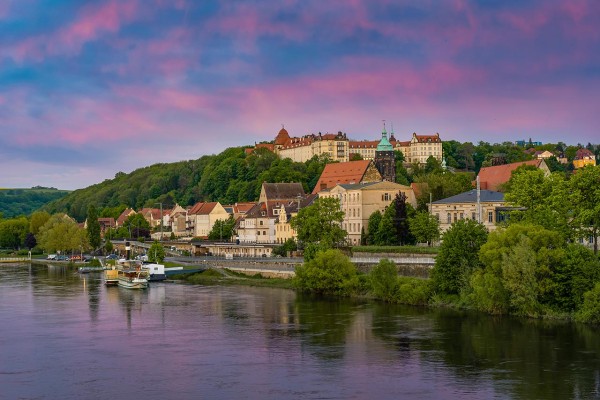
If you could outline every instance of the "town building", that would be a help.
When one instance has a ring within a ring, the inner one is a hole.
[[[451,197],[432,202],[430,206],[430,212],[439,220],[441,232],[444,232],[449,229],[452,224],[460,220],[469,219],[480,222],[490,231],[495,230],[498,223],[503,222],[507,217],[508,212],[513,209],[505,206],[504,193],[490,190],[480,190],[478,197],[477,188]]]
[[[395,182],[396,169],[395,162],[395,155],[393,147],[388,140],[384,124],[384,128],[382,132],[382,137],[376,149],[374,163],[383,180],[391,182]]]
[[[167,213],[167,220],[165,224],[166,230],[169,231],[169,230],[177,237],[182,237],[191,235],[188,229],[188,210],[184,208],[178,204],[174,204],[176,205]]]
[[[596,166],[596,158],[594,154],[590,150],[583,148],[577,150],[575,158],[573,160],[573,165],[575,169],[583,168],[588,165]]]
[[[219,202],[198,202],[191,207],[188,212],[187,229],[193,237],[207,238],[214,225],[217,220],[227,220],[230,216]],[[227,240],[231,238],[223,238]]]
[[[336,134],[326,133],[311,134],[300,137],[291,137],[283,126],[272,143],[263,143],[255,144],[254,148],[248,148],[245,152],[250,153],[256,149],[263,148],[273,152],[281,158],[289,158],[296,162],[304,162],[316,156],[327,156],[332,162],[348,162],[352,154],[358,154],[365,160],[374,160],[380,140],[374,141],[353,141],[348,139],[345,133],[340,132]],[[443,158],[442,143],[438,132],[434,135],[418,135],[414,132],[411,139],[407,141],[397,141],[392,132],[388,140],[394,150],[398,150],[402,152],[407,163],[426,163],[427,157],[432,156],[441,162]]]
[[[340,202],[341,208],[344,213],[344,219],[341,227],[348,233],[348,240],[351,245],[357,245],[361,243],[362,235],[368,233],[368,220],[371,214],[376,211],[384,212],[386,207],[394,200],[397,194],[402,193],[406,196],[408,205],[409,204],[416,208],[417,205],[415,196],[411,187],[406,186],[393,182],[382,181],[384,182],[354,183],[356,184],[339,184],[332,188],[324,190],[318,193],[319,198],[326,198],[330,197],[337,198]]]
[[[133,215],[137,213],[131,208],[126,208],[119,216],[115,222],[115,225],[118,229],[118,227],[122,227],[123,225],[130,215]]]
[[[479,180],[480,189],[495,191],[503,191],[502,186],[507,183],[510,179],[513,171],[524,165],[529,166],[533,166],[542,170],[546,176],[550,175],[550,170],[543,159],[535,159],[537,160],[532,160],[494,166],[481,168],[478,176]]]
[[[237,240],[240,244],[248,243],[271,244],[277,243],[277,233],[276,224],[281,213],[285,214],[287,220],[287,214],[293,214],[294,206],[297,213],[297,207],[294,203],[306,204],[307,197],[301,183],[263,183],[258,202],[242,217],[236,222]]]
[[[331,188],[338,184],[348,184],[372,182],[378,182],[382,180],[382,177],[372,161],[366,160],[360,160],[341,163],[336,163],[326,164],[316,185],[312,193],[317,193],[328,188]]]

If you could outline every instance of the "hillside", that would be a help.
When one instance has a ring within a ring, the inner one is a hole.
[[[295,163],[288,159],[282,160],[268,150],[260,149],[250,155],[246,154],[243,147],[227,149],[218,155],[207,155],[199,159],[165,164],[156,164],[136,170],[128,174],[118,172],[114,178],[70,193],[66,196],[46,205],[42,208],[50,213],[65,212],[79,221],[84,221],[88,207],[91,203],[99,209],[111,208],[121,210],[126,206],[138,209],[145,207],[157,208],[160,202],[164,208],[170,208],[176,203],[182,206],[192,205],[199,201],[218,201],[224,204],[257,200],[263,182],[302,182],[308,192],[312,190],[325,164],[322,160],[315,159],[302,163]]]
[[[66,196],[70,191],[58,190],[54,188],[35,187],[30,189],[0,189],[0,214],[5,218],[11,218],[22,215],[28,215],[48,203]]]

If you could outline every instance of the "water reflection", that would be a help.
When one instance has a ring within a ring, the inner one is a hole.
[[[242,287],[210,287],[164,283],[154,284],[145,292],[104,286],[101,273],[81,275],[66,266],[23,265],[0,268],[0,322],[0,387],[11,397],[81,398],[81,389],[97,398],[230,398],[244,394],[249,398],[458,398],[463,399],[498,398],[531,399],[600,398],[600,335],[590,326],[560,322],[494,317],[469,312],[401,306],[369,301],[306,296],[289,290]],[[141,382],[141,391],[101,387],[99,373],[105,381],[131,374]],[[157,387],[152,378],[158,365],[164,385]],[[15,373],[26,371],[26,377],[15,379]]]

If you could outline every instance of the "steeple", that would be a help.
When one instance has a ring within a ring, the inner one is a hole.
[[[385,126],[385,120],[383,120],[383,126],[382,137],[377,147],[377,151],[393,151],[393,147],[389,141],[387,137],[387,132]]]

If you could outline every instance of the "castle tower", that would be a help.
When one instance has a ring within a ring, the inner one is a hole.
[[[387,132],[385,128],[385,120],[384,123],[381,140],[378,145],[375,154],[374,163],[377,169],[385,181],[395,182],[395,156],[393,148],[387,137]]]

